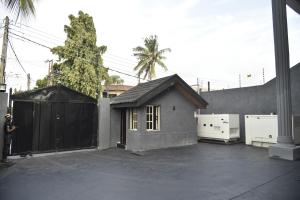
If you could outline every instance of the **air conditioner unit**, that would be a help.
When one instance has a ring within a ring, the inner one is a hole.
[[[239,116],[238,114],[201,114],[199,115],[198,116],[198,137],[201,139],[206,139],[221,140],[225,142],[231,141],[232,140],[236,140],[240,138]]]
[[[245,115],[245,132],[246,144],[249,145],[264,147],[268,147],[273,144],[277,143],[278,131],[278,122],[277,115]],[[300,116],[296,115],[295,114],[292,118],[292,124],[293,130],[292,128],[294,143],[296,144],[300,144]]]

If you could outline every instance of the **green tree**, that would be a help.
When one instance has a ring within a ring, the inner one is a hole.
[[[59,61],[53,65],[54,77],[53,75],[54,82],[59,83],[78,91],[93,97],[96,98],[101,91],[101,81],[108,78],[107,69],[103,67],[103,61],[102,56],[105,52],[107,48],[106,46],[102,46],[98,47],[96,44],[97,39],[96,34],[96,29],[95,29],[92,17],[85,13],[79,10],[78,17],[71,15],[69,17],[70,25],[65,25],[64,30],[67,35],[67,38],[64,46],[59,46],[51,49],[51,52],[59,57]]]
[[[48,82],[48,76],[45,77],[41,79],[39,79],[36,81],[36,85],[35,89],[40,88],[46,87]]]
[[[134,53],[133,55],[137,58],[138,62],[138,63],[133,70],[138,71],[137,74],[140,77],[144,72],[144,80],[148,75],[148,79],[151,80],[156,76],[156,74],[155,70],[156,64],[160,65],[164,70],[167,70],[167,66],[166,66],[163,61],[167,58],[163,55],[167,52],[171,52],[171,48],[167,48],[159,50],[158,47],[158,39],[156,35],[151,35],[150,37],[146,37],[144,40],[144,47],[140,46],[138,46],[133,49]]]
[[[19,16],[20,15],[24,17],[27,17],[31,15],[35,15],[35,11],[34,2],[35,1],[37,0],[1,0],[1,3],[5,5],[11,12],[17,15],[17,20]]]
[[[124,82],[124,80],[119,77],[121,76],[116,75],[112,75],[110,76],[109,76],[105,82],[105,85],[121,84],[125,83]]]

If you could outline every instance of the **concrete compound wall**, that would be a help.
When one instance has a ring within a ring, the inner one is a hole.
[[[120,139],[120,111],[116,109],[111,108],[110,103],[110,99],[108,98],[101,98],[99,101],[99,116],[98,137],[98,148],[101,149],[106,149],[112,147],[116,147]]]
[[[4,125],[5,119],[4,117],[7,111],[8,94],[6,93],[0,93],[0,161],[2,160],[3,152],[4,135]]]
[[[209,114],[213,113],[218,114],[240,114],[240,119],[241,137],[242,141],[245,141],[245,128],[244,115],[251,114],[264,114],[277,113],[276,96],[276,82],[275,78],[261,86],[248,87],[207,92],[202,92],[200,95],[209,103],[207,109],[200,110],[202,114]],[[291,68],[291,80],[292,100],[292,104],[293,114],[300,114],[300,63]]]
[[[110,100],[106,98],[101,98],[103,99],[100,99],[98,107],[99,111],[99,115],[98,120],[99,118],[98,135],[98,148],[101,149],[106,149],[110,147]]]
[[[121,111],[117,109],[110,108],[111,114],[111,124],[110,122],[111,134],[110,146],[115,148],[120,141],[121,125]]]
[[[194,106],[174,88],[169,89],[156,97],[145,105],[137,109],[138,115],[138,131],[129,130],[127,127],[127,142],[126,149],[134,151],[142,151],[152,149],[164,148],[178,146],[191,145],[197,143],[197,122],[194,116],[194,112],[198,109]],[[160,131],[146,131],[146,105],[159,105],[161,117],[160,118]],[[127,119],[127,126],[129,123]],[[174,106],[175,110],[172,110]],[[127,111],[127,117],[129,114]]]

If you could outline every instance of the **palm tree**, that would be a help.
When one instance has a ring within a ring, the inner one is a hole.
[[[160,65],[164,70],[167,70],[167,66],[164,64],[163,60],[167,58],[163,55],[167,52],[169,52],[172,50],[169,48],[167,48],[159,50],[158,47],[158,39],[156,35],[150,35],[152,36],[144,38],[144,43],[145,47],[139,46],[138,46],[132,50],[136,53],[132,54],[137,58],[138,62],[134,69],[134,70],[139,72],[137,74],[139,78],[144,72],[144,80],[148,75],[148,79],[151,80],[156,76],[155,69],[156,64]]]
[[[24,17],[27,17],[31,15],[35,15],[35,11],[34,2],[36,0],[0,0],[11,12],[17,14],[16,22],[20,14]]]

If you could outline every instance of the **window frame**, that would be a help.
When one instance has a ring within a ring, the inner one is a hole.
[[[137,109],[135,108],[129,108],[129,130],[133,131],[137,131],[138,129],[138,116]],[[134,115],[136,115],[135,118],[134,120]]]
[[[146,131],[160,131],[160,120],[161,116],[160,111],[160,105],[146,105]],[[153,128],[156,127],[155,129]],[[148,125],[149,123],[149,127]]]

